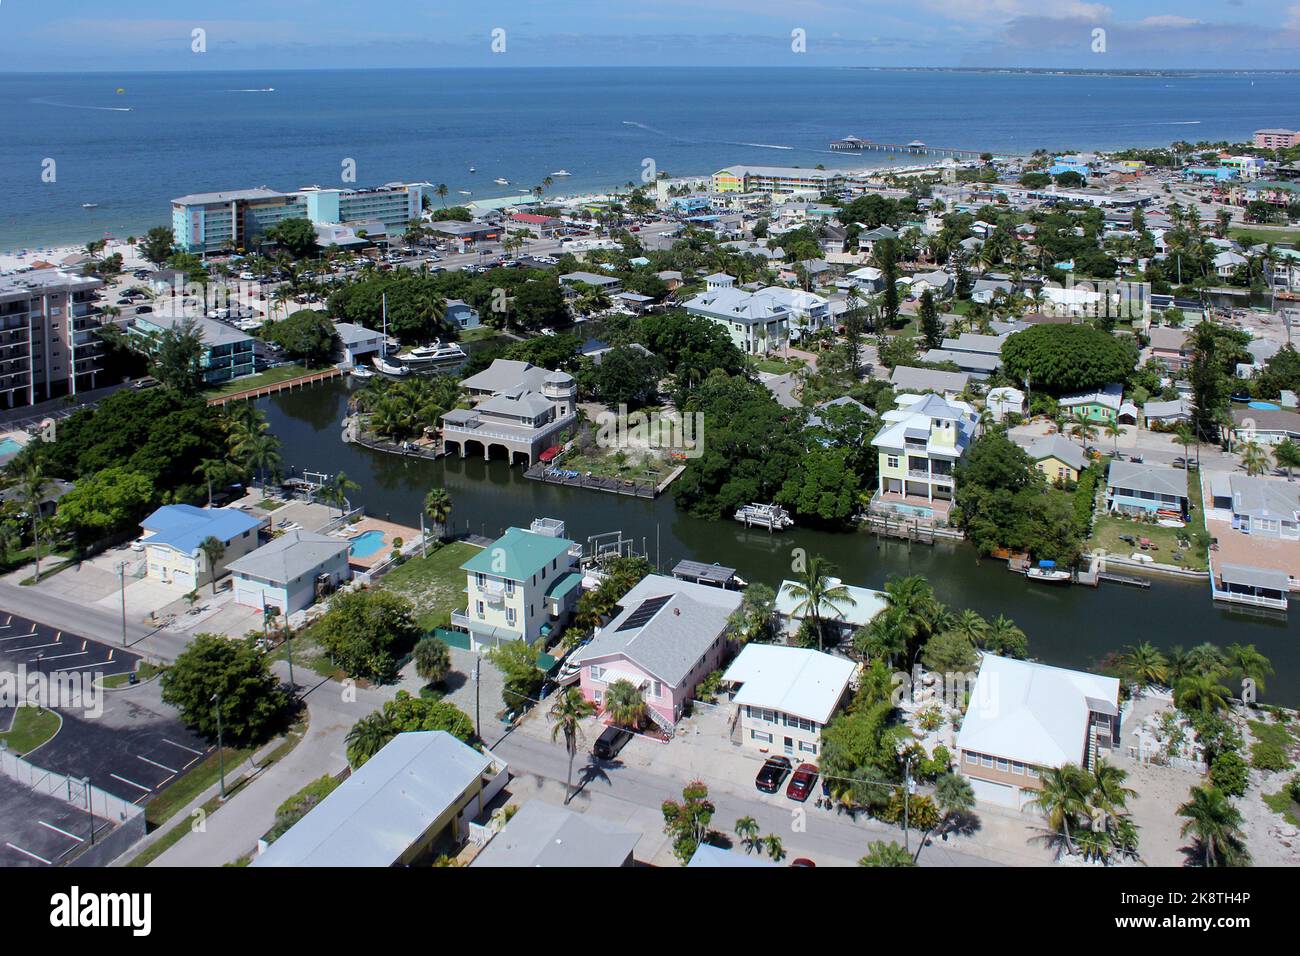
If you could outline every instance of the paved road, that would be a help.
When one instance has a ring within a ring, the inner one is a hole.
[[[754,817],[762,832],[780,835],[788,858],[807,857],[820,864],[852,865],[864,852],[868,843],[877,840],[902,842],[900,830],[872,821],[853,822],[849,817],[806,804],[806,829],[796,830],[795,804],[785,807],[711,788],[710,796],[716,806],[714,828],[729,833],[735,820],[745,816]],[[589,777],[577,799],[589,801],[592,812],[600,814],[602,805],[609,807],[609,816],[617,819],[626,816],[628,804],[658,813],[664,799],[679,799],[684,780],[613,762],[598,766],[593,763],[583,766],[581,757],[575,764],[575,782]],[[567,772],[567,756],[561,744],[553,745],[518,731],[498,743],[493,749],[510,763],[512,775],[532,775],[563,783]],[[993,866],[999,863],[952,849],[937,841],[922,852],[920,862],[923,866]]]

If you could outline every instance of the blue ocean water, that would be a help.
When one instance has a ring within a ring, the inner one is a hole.
[[[446,182],[450,201],[515,194],[563,167],[573,175],[555,180],[550,194],[569,194],[639,181],[645,158],[674,175],[705,173],[733,163],[858,167],[889,162],[886,156],[831,154],[826,144],[849,133],[883,142],[911,141],[993,151],[1158,145],[1177,140],[1244,140],[1258,127],[1294,124],[1300,86],[1298,74],[1063,75],[872,70],[841,68],[761,69],[559,68],[287,72],[0,75],[0,250],[128,235],[169,221],[169,199],[190,192],[256,186],[290,189],[309,184],[340,185],[343,160],[355,159],[359,186],[399,180]],[[55,159],[56,182],[42,182],[42,161]]]

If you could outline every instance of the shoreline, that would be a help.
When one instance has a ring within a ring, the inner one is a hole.
[[[81,263],[61,264],[63,260],[84,253],[85,242],[105,237],[101,232],[87,239],[64,239],[40,244],[14,245],[0,251],[0,274],[31,266],[34,261],[46,261],[59,268],[77,268]],[[527,203],[564,205],[606,201],[612,198],[618,187],[595,188],[571,195],[544,196],[539,201],[535,196],[518,193],[461,202],[448,200],[448,209],[457,206],[471,207],[475,201],[494,203],[516,198]],[[882,162],[878,165],[863,165],[859,163],[839,165],[822,164],[827,167],[857,173],[875,173],[887,170],[897,173],[912,173],[939,168],[945,160],[891,167],[884,156],[909,155],[902,153],[881,153]],[[107,256],[119,251],[123,256],[126,271],[142,266],[153,269],[149,264],[134,256],[134,247],[126,244],[127,235],[112,237],[104,251]],[[672,176],[666,182],[675,182],[709,179],[713,172]],[[141,237],[152,227],[146,226],[133,235]],[[861,159],[861,154],[852,154],[855,159]],[[165,220],[155,225],[166,225]]]

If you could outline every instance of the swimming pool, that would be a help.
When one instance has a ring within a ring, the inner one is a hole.
[[[7,437],[0,441],[0,457],[16,454],[23,449],[23,445],[11,438]]]
[[[1280,410],[1281,406],[1272,402],[1260,401],[1252,401],[1248,403],[1248,407],[1257,410]]]
[[[350,539],[349,556],[362,558],[371,556],[383,548],[384,542],[384,532],[379,530],[368,530]]]

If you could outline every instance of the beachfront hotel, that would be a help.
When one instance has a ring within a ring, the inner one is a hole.
[[[842,170],[830,170],[810,168],[736,165],[727,167],[714,173],[712,177],[712,188],[715,193],[806,193],[818,195],[834,190],[843,188],[847,185],[852,174]]]
[[[94,297],[103,283],[98,279],[73,275],[56,269],[39,269],[18,275],[0,277],[0,390],[6,407],[27,405],[95,388],[103,365],[104,343],[96,332],[102,324],[102,315]]]
[[[291,192],[280,192],[264,187],[229,191],[191,194],[172,200],[172,228],[176,245],[186,252],[203,254],[247,248],[263,233],[286,219],[305,218],[333,237],[340,226],[364,231],[370,239],[402,233],[410,222],[419,219],[426,199],[434,193],[431,183],[391,183],[368,189],[343,189],[312,186]]]

